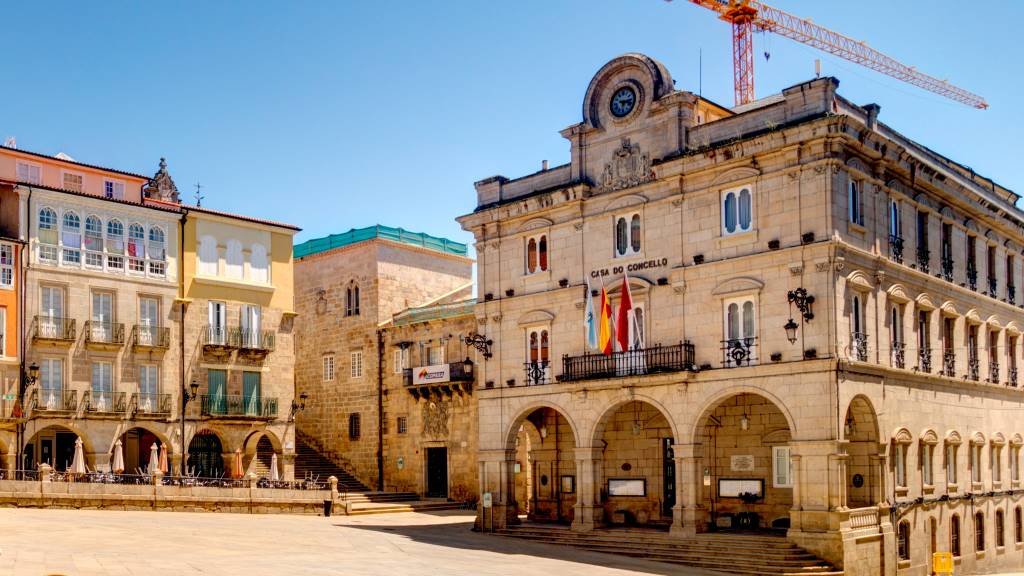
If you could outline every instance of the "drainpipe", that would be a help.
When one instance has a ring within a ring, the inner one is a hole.
[[[21,407],[21,414],[17,420],[16,433],[16,446],[15,479],[17,479],[17,470],[25,465],[22,463],[26,407],[25,403],[25,389],[27,372],[26,367],[27,354],[25,348],[26,339],[25,335],[26,297],[26,278],[28,267],[26,258],[28,242],[21,244],[19,266],[19,277],[20,291],[18,347],[20,360],[19,366],[18,393],[15,404]],[[26,209],[26,227],[31,228],[31,204],[33,189],[30,185]],[[26,237],[30,237],[27,230],[23,231],[19,228],[19,235],[24,233]]]
[[[187,476],[186,459],[187,448],[185,442],[186,427],[185,422],[187,404],[184,399],[188,389],[185,380],[185,324],[184,261],[183,254],[185,227],[189,213],[184,209],[180,218],[179,235],[179,244],[181,248],[178,252],[179,275],[178,279],[179,293],[179,335],[180,393],[182,397],[179,403],[181,411],[180,415],[181,424],[180,471],[182,477]]]
[[[378,429],[377,462],[378,474],[377,491],[384,491],[384,461],[383,448],[384,426],[383,416],[384,370],[384,329],[377,329],[377,387]]]

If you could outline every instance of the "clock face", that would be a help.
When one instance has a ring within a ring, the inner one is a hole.
[[[626,116],[634,109],[636,102],[636,93],[633,88],[627,86],[618,89],[613,95],[610,102],[610,110],[615,117],[621,118]]]

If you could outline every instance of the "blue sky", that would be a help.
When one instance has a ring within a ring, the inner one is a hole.
[[[379,222],[467,241],[454,218],[475,207],[474,181],[496,174],[514,177],[538,170],[543,158],[555,165],[568,161],[568,144],[557,131],[581,120],[581,101],[590,78],[608,59],[628,51],[644,52],[666,63],[680,89],[698,90],[698,53],[703,53],[702,94],[725,105],[732,104],[730,32],[711,12],[681,0],[459,1],[447,2],[28,2],[5,6],[5,45],[5,87],[0,93],[0,137],[16,136],[20,148],[47,153],[66,152],[80,161],[151,174],[163,155],[180,189],[191,202],[195,182],[202,182],[206,206],[291,222],[304,228],[298,241]],[[991,109],[979,112],[774,35],[755,38],[757,93],[761,97],[814,76],[814,58],[822,58],[822,73],[840,78],[840,93],[857,103],[879,102],[882,122],[1012,189],[1024,194],[1024,164],[1020,157],[1024,117],[1019,108],[1024,84],[1016,24],[1024,20],[1024,2],[988,1],[984,12],[959,2],[828,1],[771,0],[775,6],[860,39],[906,63],[987,97]]]

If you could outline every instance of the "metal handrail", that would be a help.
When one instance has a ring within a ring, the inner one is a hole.
[[[557,380],[564,381],[572,381],[642,375],[690,370],[695,369],[695,360],[694,345],[688,341],[670,345],[656,345],[624,351],[615,352],[610,355],[591,353],[580,355],[563,355],[562,364],[562,373]]]
[[[165,349],[170,347],[170,328],[157,326],[135,324],[132,330],[132,342],[134,346],[148,347],[153,348],[163,348]]]
[[[132,413],[155,414],[169,414],[171,411],[171,394],[145,393],[132,393],[129,404]]]
[[[30,401],[30,405],[33,411],[60,411],[77,412],[77,400],[78,396],[75,390],[69,390],[61,388],[48,388],[40,387],[33,391]]]
[[[738,338],[722,340],[723,361],[722,362],[724,367],[731,367],[748,366],[757,361],[754,355],[756,346],[756,337],[751,337],[747,338]]]
[[[50,316],[40,316],[38,315],[34,317],[34,323],[33,338],[37,339],[75,341],[76,329],[76,320],[71,318],[56,317]]]
[[[126,409],[125,399],[126,397],[126,392],[88,390],[83,392],[82,402],[87,412],[100,413],[124,413]]]
[[[215,395],[203,394],[201,398],[201,414],[208,416],[229,416],[263,418],[276,418],[278,413],[278,399],[274,397],[267,397],[236,395]]]
[[[94,321],[90,320],[85,322],[85,337],[87,343],[102,344],[124,344],[124,324],[120,323],[115,323]]]

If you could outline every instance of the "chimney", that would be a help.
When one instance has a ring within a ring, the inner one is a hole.
[[[877,118],[880,111],[880,105],[873,103],[864,106],[864,108],[867,112],[868,115],[867,120],[867,124],[870,129],[874,130],[877,125]]]
[[[542,171],[547,171],[548,169],[548,160],[544,159],[546,160],[542,160]]]

